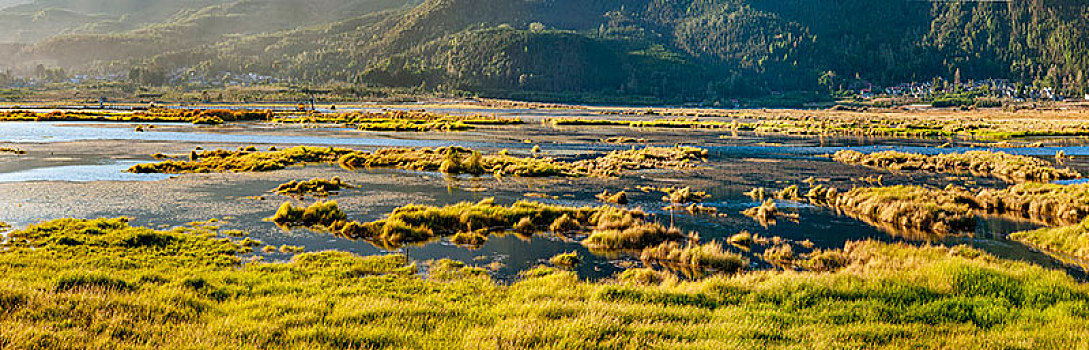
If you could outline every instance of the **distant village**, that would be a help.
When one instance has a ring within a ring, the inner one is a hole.
[[[1040,88],[1029,86],[1019,86],[1005,79],[987,79],[971,81],[963,84],[950,85],[952,89],[942,86],[936,86],[933,82],[919,83],[902,83],[898,85],[881,88],[875,87],[862,88],[857,91],[860,98],[890,97],[897,98],[908,98],[924,100],[928,100],[938,95],[944,94],[949,91],[976,92],[982,96],[1001,99],[1062,101],[1071,98],[1082,98],[1089,99],[1089,95],[1083,96],[1064,96],[1051,87]]]

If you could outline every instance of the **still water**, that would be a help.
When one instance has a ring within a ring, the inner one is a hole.
[[[403,253],[418,261],[447,258],[491,268],[499,279],[510,279],[560,253],[579,252],[585,262],[576,269],[581,278],[602,279],[641,263],[632,255],[596,255],[579,245],[577,237],[494,235],[483,246],[470,249],[441,240],[390,251],[364,242],[352,241],[309,230],[285,231],[265,221],[286,199],[303,204],[315,199],[288,199],[267,192],[281,182],[323,176],[338,176],[361,187],[332,198],[355,208],[350,218],[363,221],[377,220],[396,207],[412,203],[442,205],[494,197],[497,203],[506,204],[525,199],[563,205],[586,206],[602,205],[593,198],[603,190],[629,192],[631,201],[628,207],[644,209],[658,221],[700,234],[701,241],[719,241],[744,230],[761,236],[811,242],[815,248],[842,248],[845,242],[868,239],[919,244],[969,244],[1005,258],[1030,261],[1047,267],[1062,268],[1082,278],[1085,274],[1080,266],[1066,264],[1005,238],[1007,233],[1036,228],[1034,224],[1003,218],[985,218],[974,236],[947,238],[900,237],[826,209],[783,202],[782,207],[799,214],[799,221],[784,221],[765,227],[739,213],[760,204],[742,194],[753,187],[783,188],[812,176],[842,189],[862,184],[860,177],[886,175],[888,184],[907,183],[938,186],[969,181],[987,186],[1006,186],[994,180],[921,174],[890,174],[831,163],[824,155],[843,149],[864,151],[898,150],[923,153],[962,152],[968,148],[936,148],[900,140],[878,140],[789,138],[702,132],[696,138],[684,131],[661,131],[654,135],[659,144],[696,144],[711,151],[704,168],[679,174],[667,172],[643,172],[611,180],[586,179],[570,180],[526,179],[516,183],[494,179],[447,178],[439,174],[383,170],[352,171],[326,166],[313,166],[263,174],[169,175],[123,173],[131,165],[154,161],[144,152],[129,154],[126,160],[90,157],[62,165],[41,161],[46,155],[33,153],[6,161],[31,165],[0,170],[0,220],[23,226],[44,220],[73,216],[95,217],[128,216],[138,225],[173,226],[215,217],[225,220],[223,229],[242,229],[269,245],[301,245],[312,251],[336,249],[365,255]],[[184,124],[161,124],[147,132],[134,132],[135,124],[55,123],[0,123],[0,143],[49,145],[54,143],[61,152],[85,142],[108,140],[127,142],[306,145],[357,147],[439,147],[453,145],[489,150],[502,149],[525,150],[535,145],[500,140],[560,137],[541,146],[556,157],[576,158],[588,153],[643,146],[592,143],[579,128],[568,138],[547,127],[537,126],[444,135],[442,139],[408,138],[401,134],[355,132],[347,129],[300,130],[295,128],[257,124],[234,125],[229,129],[196,127]],[[721,215],[694,215],[662,211],[661,193],[638,191],[639,186],[690,186],[713,195],[704,205],[717,208]],[[1011,154],[1050,156],[1060,149],[1070,155],[1089,155],[1089,146],[1003,149]],[[748,256],[754,268],[774,268],[760,259],[761,248],[748,251],[732,248]],[[289,254],[256,252],[272,260],[289,259]],[[548,198],[526,198],[528,191],[548,194]],[[103,203],[101,210],[74,210]],[[61,185],[65,193],[52,194]],[[618,128],[615,133],[634,132]]]

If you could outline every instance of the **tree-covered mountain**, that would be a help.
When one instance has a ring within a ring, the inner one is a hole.
[[[642,96],[672,101],[706,101],[760,95],[775,91],[829,91],[865,83],[888,85],[959,75],[964,79],[1002,78],[1032,85],[1057,87],[1071,93],[1089,90],[1089,3],[1077,0],[1030,0],[1006,2],[949,2],[845,0],[428,0],[421,3],[408,0],[240,0],[192,0],[175,2],[126,0],[42,0],[0,11],[0,17],[35,11],[63,11],[42,16],[72,16],[72,26],[40,40],[27,40],[26,46],[9,47],[11,62],[48,62],[76,71],[111,72],[135,70],[155,73],[143,83],[214,82],[226,72],[267,75],[290,81],[313,83],[337,82],[367,85],[474,91],[492,95],[512,94]],[[145,25],[133,16],[157,20]]]

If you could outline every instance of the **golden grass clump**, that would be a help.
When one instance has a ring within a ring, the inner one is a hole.
[[[952,234],[972,232],[977,224],[972,203],[972,194],[961,188],[949,187],[944,190],[912,186],[894,186],[878,188],[855,188],[847,192],[839,193],[834,200],[829,202],[831,206],[851,216],[875,225],[903,233],[925,233]]]
[[[735,273],[744,269],[748,264],[748,260],[738,254],[724,250],[721,244],[717,242],[712,242],[704,244],[693,244],[683,245],[675,241],[669,241],[656,246],[646,248],[641,252],[640,259],[647,263],[655,262],[669,267],[691,271],[708,271],[722,273]]]
[[[764,259],[772,263],[784,265],[793,265],[797,257],[794,251],[793,245],[786,243],[774,245],[765,250],[762,255]]]
[[[6,153],[18,155],[25,155],[27,152],[24,150],[16,148],[4,147],[0,149],[0,153]]]
[[[666,188],[661,188],[660,191],[667,193],[662,199],[663,201],[676,204],[696,203],[701,202],[710,197],[706,192],[693,191],[690,187],[679,188],[670,187]]]
[[[648,169],[668,169],[679,170],[695,168],[698,164],[704,161],[708,154],[707,150],[698,148],[674,146],[676,147],[649,147],[624,151],[613,151],[601,157],[573,162],[572,166],[585,174],[595,176],[618,176],[621,172]]]
[[[762,223],[774,222],[779,213],[776,202],[771,199],[765,201],[758,207],[748,209],[742,212],[743,215],[750,217]]]
[[[334,177],[331,179],[323,179],[317,178],[305,181],[292,181],[282,184],[273,191],[283,195],[305,195],[309,194],[321,196],[326,196],[344,189],[354,188],[355,187],[344,182],[338,177]]]
[[[628,204],[628,197],[626,192],[622,191],[614,193],[610,193],[608,190],[604,190],[601,194],[596,195],[595,197],[602,202],[615,204],[622,205]]]
[[[1071,225],[1079,223],[1085,218],[1089,216],[1089,184],[1062,185],[1056,184],[1024,183],[1015,185],[1005,189],[982,189],[974,198],[974,204],[987,212],[1000,214],[1015,213],[1042,222],[1055,225]]]
[[[470,174],[479,175],[489,173],[499,176],[530,177],[543,177],[558,176],[563,177],[578,176],[575,171],[565,164],[549,158],[523,158],[506,155],[483,155],[478,152],[459,147],[446,147],[435,149],[424,148],[420,149],[390,148],[376,150],[372,152],[355,152],[343,155],[338,161],[341,166],[348,169],[379,168],[393,168],[422,171],[435,171],[453,175],[462,174]]]
[[[443,207],[408,205],[395,210],[383,220],[365,223],[349,222],[339,226],[335,233],[350,239],[361,239],[392,247],[413,243],[423,242],[444,236],[457,236],[458,244],[478,245],[492,233],[516,232],[526,234],[543,231],[547,229],[559,233],[570,233],[594,229],[598,226],[616,224],[611,218],[620,217],[631,221],[622,224],[630,225],[643,216],[641,212],[608,207],[591,208],[585,207],[579,208],[547,205],[533,202],[519,201],[509,206],[496,205],[491,198],[475,203],[465,202]]]
[[[842,163],[867,166],[895,170],[914,170],[950,173],[968,173],[979,176],[990,176],[1012,182],[1022,182],[1026,181],[1045,182],[1078,178],[1082,175],[1073,169],[1059,169],[1052,166],[1050,162],[1039,158],[1014,155],[1002,152],[982,151],[969,151],[962,154],[955,153],[934,155],[927,155],[890,151],[866,154],[856,151],[844,150],[835,153],[831,158]]]
[[[822,272],[833,272],[847,266],[850,262],[848,256],[840,250],[815,250],[809,254],[803,264],[807,268],[813,271]]]
[[[1089,217],[1079,224],[1058,227],[1044,228],[1036,230],[1012,233],[1009,237],[1014,240],[1020,241],[1034,247],[1063,254],[1081,259],[1089,259]]]
[[[347,216],[339,207],[336,201],[329,201],[327,202],[317,202],[307,207],[295,207],[289,202],[285,202],[269,220],[281,226],[290,227],[308,227],[323,228],[329,230],[336,230],[346,224]]]
[[[568,269],[574,268],[581,262],[581,258],[577,252],[571,252],[559,254],[551,258],[549,261],[552,265],[563,268]]]
[[[606,223],[600,223],[598,227],[581,243],[587,247],[594,250],[606,251],[625,250],[638,250],[664,242],[682,240],[687,237],[680,230],[674,227],[666,227],[658,223],[637,220],[628,225],[610,225]]]
[[[727,240],[728,243],[743,247],[750,247],[755,244],[754,235],[747,231],[743,231],[729,237]]]

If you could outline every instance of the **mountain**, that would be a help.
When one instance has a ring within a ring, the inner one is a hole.
[[[431,0],[322,0],[303,2],[284,0],[189,0],[167,4],[151,0],[40,0],[0,11],[0,16],[46,11],[39,18],[47,23],[68,15],[68,28],[41,39],[25,35],[24,46],[9,47],[11,62],[49,62],[76,71],[148,71],[161,78],[142,82],[155,84],[197,80],[214,81],[225,72],[265,74],[292,81],[316,83],[337,82],[381,86],[474,91],[485,95],[566,98],[579,95],[610,96],[641,96],[670,102],[713,101],[787,91],[832,91],[853,86],[928,81],[936,77],[972,79],[1001,78],[1028,85],[1051,86],[1072,93],[1089,91],[1089,3],[1077,0],[1029,0],[1010,2],[928,2],[909,0]],[[132,19],[136,13],[153,24]]]

